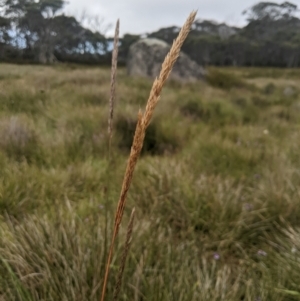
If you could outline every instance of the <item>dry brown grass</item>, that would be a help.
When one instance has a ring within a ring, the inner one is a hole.
[[[115,97],[116,77],[117,70],[118,52],[119,31],[119,20],[117,20],[115,31],[114,40],[114,44],[112,56],[111,77],[111,88],[110,92],[109,109],[108,131],[109,137],[109,153],[110,153],[112,134],[112,127],[114,108]]]
[[[139,156],[143,146],[146,130],[150,123],[153,115],[154,110],[159,100],[162,89],[171,72],[174,65],[180,53],[180,50],[190,30],[191,26],[195,19],[197,12],[193,11],[189,16],[186,21],[173,44],[163,63],[159,76],[155,79],[146,105],[145,112],[143,113],[139,111],[137,124],[132,146],[123,181],[122,188],[116,212],[113,235],[107,261],[107,263],[102,292],[101,301],[104,301],[110,265],[112,258],[114,245],[122,219],[125,207],[127,194],[133,177],[133,173]]]
[[[120,292],[125,265],[129,250],[131,242],[133,228],[135,213],[135,208],[133,208],[129,222],[127,229],[126,239],[124,248],[121,261],[121,265],[120,265],[118,274],[117,278],[117,282],[115,288],[113,299],[114,301],[118,300],[118,297]]]
[[[9,118],[4,118],[0,120],[0,146],[4,148],[11,144],[21,149],[26,147],[31,141],[35,139],[35,134],[33,130],[33,126],[24,118],[16,117],[11,117]]]

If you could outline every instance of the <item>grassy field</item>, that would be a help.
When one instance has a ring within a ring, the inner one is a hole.
[[[134,176],[114,257],[108,285],[107,300],[111,300],[131,209],[137,208],[131,248],[125,270],[120,299],[137,301],[260,300],[300,300],[300,70],[245,68],[211,68],[207,83],[180,84],[170,81],[165,88],[146,136],[145,145]],[[0,300],[53,300],[76,301],[99,300],[107,253],[117,201],[136,123],[138,108],[144,108],[152,84],[150,80],[129,78],[123,69],[118,70],[117,97],[114,120],[111,165],[107,159],[108,150],[107,129],[110,70],[64,65],[53,67],[4,65],[0,66]]]

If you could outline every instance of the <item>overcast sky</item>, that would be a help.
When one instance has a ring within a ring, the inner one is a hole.
[[[65,10],[69,13],[77,16],[84,10],[89,14],[96,15],[103,17],[106,23],[115,24],[116,19],[120,17],[120,32],[122,36],[125,33],[140,34],[157,30],[160,28],[174,25],[181,26],[190,12],[194,9],[198,10],[197,18],[206,19],[210,19],[221,22],[225,22],[230,25],[234,25],[241,26],[245,24],[245,20],[242,11],[261,1],[249,0],[70,0]],[[293,3],[300,4],[300,0],[294,0]],[[107,33],[109,34],[114,30],[112,29]]]

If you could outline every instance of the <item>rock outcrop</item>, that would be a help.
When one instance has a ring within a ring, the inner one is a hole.
[[[161,67],[163,61],[171,46],[165,42],[161,40],[153,38],[146,38],[138,41],[131,46],[129,52],[127,63],[127,71],[129,75],[154,78],[159,74]],[[177,61],[174,66],[173,70],[170,76],[171,79],[177,80],[185,82],[195,81],[204,78],[206,73],[204,69],[195,62],[190,59],[187,55],[181,52],[179,57]]]

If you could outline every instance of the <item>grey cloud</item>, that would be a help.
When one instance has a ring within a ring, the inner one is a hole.
[[[203,19],[211,19],[221,22],[225,22],[231,25],[242,25],[244,22],[244,17],[241,15],[243,10],[260,1],[246,0],[153,0],[149,1],[137,0],[107,0],[103,1],[97,0],[70,0],[67,9],[69,12],[76,11],[78,12],[84,9],[88,12],[94,14],[104,17],[108,23],[115,23],[116,19],[120,17],[121,25],[121,34],[128,33],[137,34],[154,31],[162,27],[174,25],[181,26],[192,9],[197,9],[198,13],[197,17]]]

